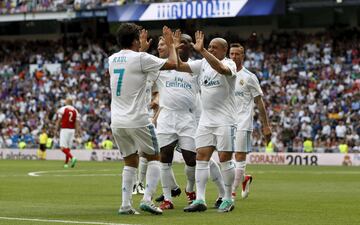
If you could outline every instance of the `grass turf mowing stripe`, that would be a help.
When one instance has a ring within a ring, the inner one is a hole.
[[[122,224],[116,223],[98,222],[78,221],[61,220],[47,219],[25,218],[7,217],[0,217],[0,220],[9,220],[24,221],[28,221],[45,222],[63,223],[70,224],[85,224],[102,225],[136,225],[134,224]]]

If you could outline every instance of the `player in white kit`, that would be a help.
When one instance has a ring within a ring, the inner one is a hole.
[[[159,92],[159,110],[157,120],[157,129],[161,155],[161,179],[164,196],[164,200],[160,206],[161,209],[173,209],[172,195],[176,190],[179,195],[181,192],[175,180],[172,168],[172,164],[175,147],[178,145],[185,162],[185,173],[187,177],[187,185],[185,191],[190,201],[195,200],[194,184],[195,186],[195,171],[196,157],[194,136],[196,131],[196,123],[194,111],[195,107],[195,98],[197,90],[196,78],[187,73],[172,70],[170,71],[160,71],[156,82]],[[190,43],[192,42],[191,37],[187,35],[180,35],[178,30],[176,35],[182,44],[178,51],[181,58],[185,61],[189,61],[189,52],[191,47]],[[162,36],[158,44],[158,51],[161,58],[168,58],[168,49]]]
[[[142,155],[140,154],[139,160],[138,171],[137,177],[134,177],[135,181],[132,194],[134,195],[137,194],[144,194],[145,190],[145,180],[147,168],[147,164],[148,162],[146,158]],[[149,76],[149,79],[147,80],[146,87],[146,91],[147,100],[145,100],[149,103],[148,108],[149,112],[150,110],[150,116],[153,120],[154,114],[157,110],[158,106],[158,104],[154,104],[155,98],[154,100],[155,95],[152,95],[152,91],[155,85],[154,84],[155,81]],[[141,35],[140,38],[140,42],[142,38],[142,36]],[[149,42],[144,45],[149,44],[151,44]],[[154,124],[155,126],[156,128],[156,124]]]
[[[251,175],[245,175],[246,163],[246,154],[251,152],[252,142],[251,138],[253,129],[254,104],[259,109],[259,114],[262,125],[262,130],[266,143],[270,142],[271,134],[271,130],[269,125],[265,107],[262,97],[263,93],[256,75],[247,70],[242,64],[245,56],[244,53],[244,48],[238,43],[230,44],[230,58],[236,63],[237,69],[237,75],[235,90],[235,94],[237,106],[236,108],[237,122],[236,144],[235,153],[236,166],[234,183],[233,185],[232,196],[235,200],[237,188],[242,184],[242,198],[246,198],[249,193],[249,188],[253,178]]]
[[[225,188],[225,194],[222,202],[217,212],[228,212],[234,209],[234,205],[231,196],[231,188],[234,181],[234,174],[235,166],[232,160],[232,156],[234,149],[235,134],[236,130],[235,121],[235,97],[234,93],[236,76],[236,64],[231,60],[226,58],[226,53],[228,48],[227,43],[223,38],[216,38],[211,41],[208,48],[208,52],[204,47],[204,34],[198,30],[195,34],[196,40],[196,44],[192,46],[205,58],[203,59],[185,63],[180,61],[178,70],[190,73],[199,74],[199,78],[201,90],[201,94],[202,110],[198,127],[196,133],[195,141],[197,150],[196,163],[196,173],[195,171],[197,195],[196,200],[189,206],[184,208],[185,212],[205,211],[207,208],[205,201],[205,191],[206,185],[209,175],[209,161],[214,150],[218,151]]]
[[[140,205],[140,209],[155,214],[162,214],[162,210],[155,206],[151,200],[152,196],[156,190],[157,185],[160,177],[159,154],[159,148],[154,126],[150,121],[146,98],[146,84],[148,76],[159,70],[177,68],[177,62],[171,29],[163,27],[163,34],[165,41],[169,48],[169,59],[161,59],[143,52],[139,52],[140,44],[139,35],[147,32],[135,24],[131,23],[125,23],[120,25],[117,34],[117,39],[121,50],[109,57],[109,62],[110,84],[112,96],[111,107],[111,126],[114,139],[124,159],[125,164],[122,175],[122,203],[118,214],[139,214],[131,205],[132,190],[139,161],[138,148],[148,160],[148,167],[146,175],[146,186],[144,195]]]

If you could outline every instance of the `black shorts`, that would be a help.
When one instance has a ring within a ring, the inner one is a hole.
[[[40,144],[40,150],[44,152],[45,150],[46,152],[46,144]]]

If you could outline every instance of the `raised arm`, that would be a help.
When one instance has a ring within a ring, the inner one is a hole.
[[[169,54],[168,58],[166,62],[160,69],[161,70],[172,70],[177,68],[178,67],[177,54],[175,48],[175,46],[173,36],[171,29],[165,26],[163,28],[163,36],[166,44],[169,50]]]
[[[270,125],[269,125],[266,111],[264,102],[261,95],[260,95],[256,97],[255,96],[254,100],[256,104],[259,111],[260,120],[262,124],[262,132],[266,142],[268,144],[271,139],[271,130]]]
[[[188,63],[182,61],[178,52],[179,48],[183,45],[181,42],[181,31],[178,29],[177,29],[174,34],[174,40],[175,48],[177,53],[177,57],[178,67],[176,69],[177,71],[190,73],[191,75],[192,71]]]
[[[192,43],[193,48],[203,56],[214,70],[216,70],[219,74],[231,76],[232,74],[232,72],[229,67],[225,65],[218,59],[204,48],[204,35],[202,31],[197,31],[195,34],[196,43],[194,44]]]
[[[193,72],[190,67],[188,63],[187,62],[183,62],[180,57],[178,53],[177,55],[178,68],[177,66],[176,70],[182,72],[186,72],[190,74],[194,73]]]
[[[140,32],[139,38],[140,42],[140,47],[139,51],[142,52],[147,52],[147,51],[149,48],[152,42],[152,39],[149,39],[148,41],[148,31],[144,29],[143,28]]]

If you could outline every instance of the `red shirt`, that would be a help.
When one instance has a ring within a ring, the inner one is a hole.
[[[79,115],[78,114],[77,110],[74,107],[70,106],[65,106],[61,108],[60,108],[58,112],[59,116],[61,116],[61,128],[70,129],[75,129],[76,120],[77,120]]]

